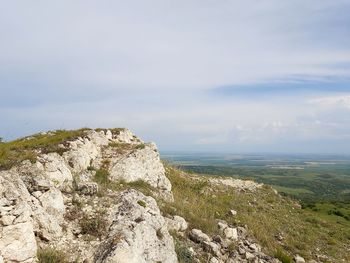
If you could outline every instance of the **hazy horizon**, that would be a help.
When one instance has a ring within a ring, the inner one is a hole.
[[[298,0],[289,2],[276,0],[258,1],[159,1],[78,1],[42,2],[0,1],[2,5],[0,12],[0,117],[0,137],[9,140],[46,130],[106,127],[126,127],[146,141],[155,141],[161,151],[227,152],[244,153],[281,153],[350,154],[350,2],[345,0],[324,0],[315,2]]]

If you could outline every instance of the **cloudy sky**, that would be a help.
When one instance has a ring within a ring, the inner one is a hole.
[[[146,140],[156,141],[161,150],[225,151],[236,152],[298,152],[321,153],[350,153],[350,1],[346,0],[240,0],[210,0],[88,1],[10,1],[0,0],[0,136],[8,140],[43,130],[85,127],[127,127]]]

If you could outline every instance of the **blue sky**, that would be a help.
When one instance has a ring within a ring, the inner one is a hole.
[[[70,1],[46,2],[0,1],[0,116],[0,136],[8,140],[47,129],[70,129],[84,126],[95,127],[127,127],[145,139],[157,142],[161,150],[221,151],[240,152],[283,152],[350,153],[350,2],[345,0],[293,1],[268,0],[264,1],[205,0],[169,1]]]

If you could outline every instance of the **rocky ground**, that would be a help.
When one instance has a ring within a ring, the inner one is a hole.
[[[261,263],[282,261],[265,253],[263,247],[249,234],[250,228],[232,225],[218,217],[214,227],[218,229],[217,234],[211,235],[200,229],[196,229],[187,218],[165,212],[164,204],[171,204],[174,200],[171,183],[167,176],[155,144],[143,142],[126,129],[117,130],[87,130],[78,138],[61,143],[59,147],[63,151],[46,153],[40,150],[36,152],[37,157],[34,161],[25,160],[9,169],[0,171],[0,262],[123,262],[127,263],[158,262],[166,263],[177,262],[229,262],[247,262]],[[212,178],[208,181],[213,187],[220,185],[240,191],[252,192],[263,186],[250,181]],[[297,255],[293,255],[295,263],[306,262],[303,258]],[[229,214],[234,217],[238,212],[232,209]]]

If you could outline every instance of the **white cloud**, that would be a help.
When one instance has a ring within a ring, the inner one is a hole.
[[[349,41],[350,5],[348,1],[339,0],[311,2],[302,0],[290,1],[271,0],[227,1],[195,0],[165,1],[161,0],[139,1],[92,1],[26,2],[13,0],[3,1],[0,13],[0,114],[2,118],[0,125],[1,135],[10,138],[42,129],[71,128],[82,126],[126,126],[147,139],[155,140],[164,148],[190,149],[196,146],[226,148],[237,146],[258,149],[258,145],[276,144],[284,145],[293,140],[301,140],[300,146],[306,148],[304,140],[340,137],[346,137],[350,127],[345,123],[346,113],[332,112],[332,107],[349,108],[349,97],[328,96],[309,99],[299,95],[242,99],[238,95],[227,98],[218,98],[206,92],[219,86],[257,83],[290,79],[297,75],[302,79],[323,79],[327,77],[349,77],[350,52]]]
[[[338,95],[334,96],[327,96],[315,98],[310,100],[309,102],[313,104],[314,104],[328,108],[337,108],[342,107],[350,109],[350,95]]]

